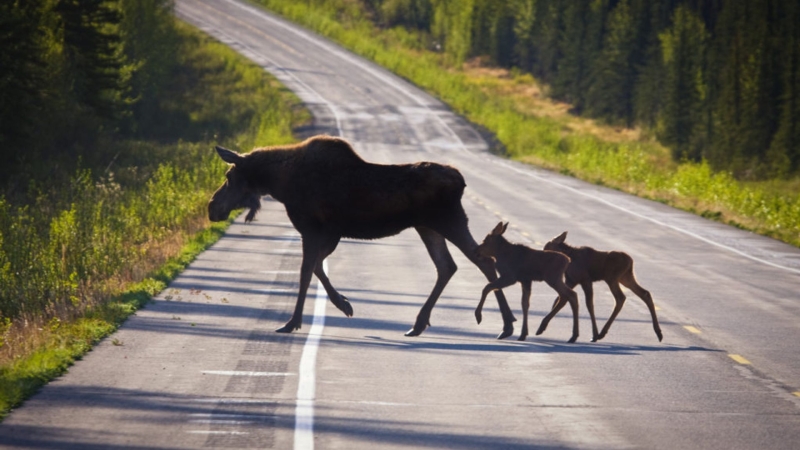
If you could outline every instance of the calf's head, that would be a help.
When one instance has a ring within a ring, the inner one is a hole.
[[[252,221],[261,205],[258,193],[247,176],[246,166],[247,162],[246,157],[233,151],[217,146],[216,151],[223,160],[232,165],[226,173],[226,180],[222,185],[213,195],[208,205],[209,221],[225,221],[229,216],[231,211],[241,208],[251,208],[244,221],[248,222]]]
[[[545,244],[544,250],[548,250],[552,251],[561,252],[563,253],[566,246],[565,241],[567,235],[566,231],[554,238]]]
[[[508,227],[508,221],[504,225],[502,221],[484,238],[482,243],[476,248],[477,255],[486,258],[496,258],[498,254],[499,248],[502,242],[505,242],[505,238],[501,237]]]

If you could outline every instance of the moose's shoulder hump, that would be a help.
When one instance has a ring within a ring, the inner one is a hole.
[[[363,163],[364,161],[346,140],[340,138],[328,136],[317,136],[308,139],[299,145],[296,149],[304,153],[304,159],[307,161],[318,161],[336,165],[340,164]]]

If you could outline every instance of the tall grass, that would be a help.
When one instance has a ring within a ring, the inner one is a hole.
[[[601,133],[575,131],[570,118],[553,118],[531,107],[523,85],[535,88],[536,82],[529,76],[511,76],[504,80],[475,76],[447,55],[428,50],[429,45],[426,36],[402,28],[382,29],[373,24],[356,2],[344,0],[319,0],[311,2],[294,2],[290,0],[258,0],[265,7],[330,38],[404,77],[446,102],[457,112],[494,133],[509,157],[540,165],[584,179],[655,199],[800,246],[800,197],[795,182],[743,183],[727,173],[711,171],[707,163],[674,163],[664,157],[670,152],[652,140],[644,139],[633,140],[605,139]]]
[[[181,26],[182,66],[176,76],[182,85],[162,105],[174,122],[175,137],[161,133],[156,140],[109,140],[105,143],[117,156],[108,166],[79,169],[65,184],[34,183],[24,204],[0,196],[0,379],[4,366],[29,355],[48,338],[49,324],[62,324],[92,313],[180,251],[187,239],[208,225],[205,208],[210,195],[224,179],[225,164],[213,153],[213,145],[219,143],[247,150],[257,142],[275,144],[293,142],[292,127],[309,117],[296,98],[259,67],[248,62],[229,48],[206,37],[186,26]]]

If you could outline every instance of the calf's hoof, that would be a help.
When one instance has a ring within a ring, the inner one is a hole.
[[[659,342],[661,342],[663,338],[663,336],[661,330],[659,330],[656,332]]]
[[[528,335],[520,335],[518,339],[516,340],[521,341],[525,341],[527,336]]]
[[[575,343],[577,339],[578,336],[576,335],[572,337],[571,336],[570,340],[566,341],[569,343]]]
[[[475,313],[474,313],[477,323],[480,324],[482,320],[482,312],[478,310],[475,310]]]

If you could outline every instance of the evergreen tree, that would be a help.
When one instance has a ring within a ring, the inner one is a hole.
[[[637,36],[633,13],[629,0],[622,0],[614,8],[608,16],[607,31],[600,56],[595,65],[590,86],[587,93],[587,110],[594,116],[605,117],[615,121],[622,121],[627,124],[631,124],[633,116],[633,88],[637,75],[635,61],[637,46],[636,40]]]
[[[703,157],[703,148],[705,141],[705,135],[703,127],[708,102],[706,77],[704,64],[708,35],[703,21],[686,6],[681,6],[676,9],[672,27],[660,35],[665,73],[664,105],[662,114],[660,135],[664,142],[670,146],[675,159],[686,158],[697,161]]]
[[[515,38],[515,44],[514,53],[517,66],[526,71],[530,71],[533,65],[534,45],[534,31],[537,24],[536,19],[536,0],[514,0],[512,6],[514,21],[513,31]]]
[[[122,50],[119,24],[121,20],[121,15],[117,5],[113,0],[60,0],[56,8],[61,18],[61,31],[63,35],[63,52],[72,81],[72,91],[77,101],[90,108],[101,117],[117,117],[124,111],[128,88],[126,74],[123,70],[125,64]]]
[[[776,33],[778,37],[779,47],[775,53],[781,66],[780,71],[779,117],[776,131],[767,154],[767,163],[769,172],[775,176],[784,176],[792,172],[796,172],[800,166],[800,26],[800,6],[797,2],[787,1],[781,3],[777,12]]]

